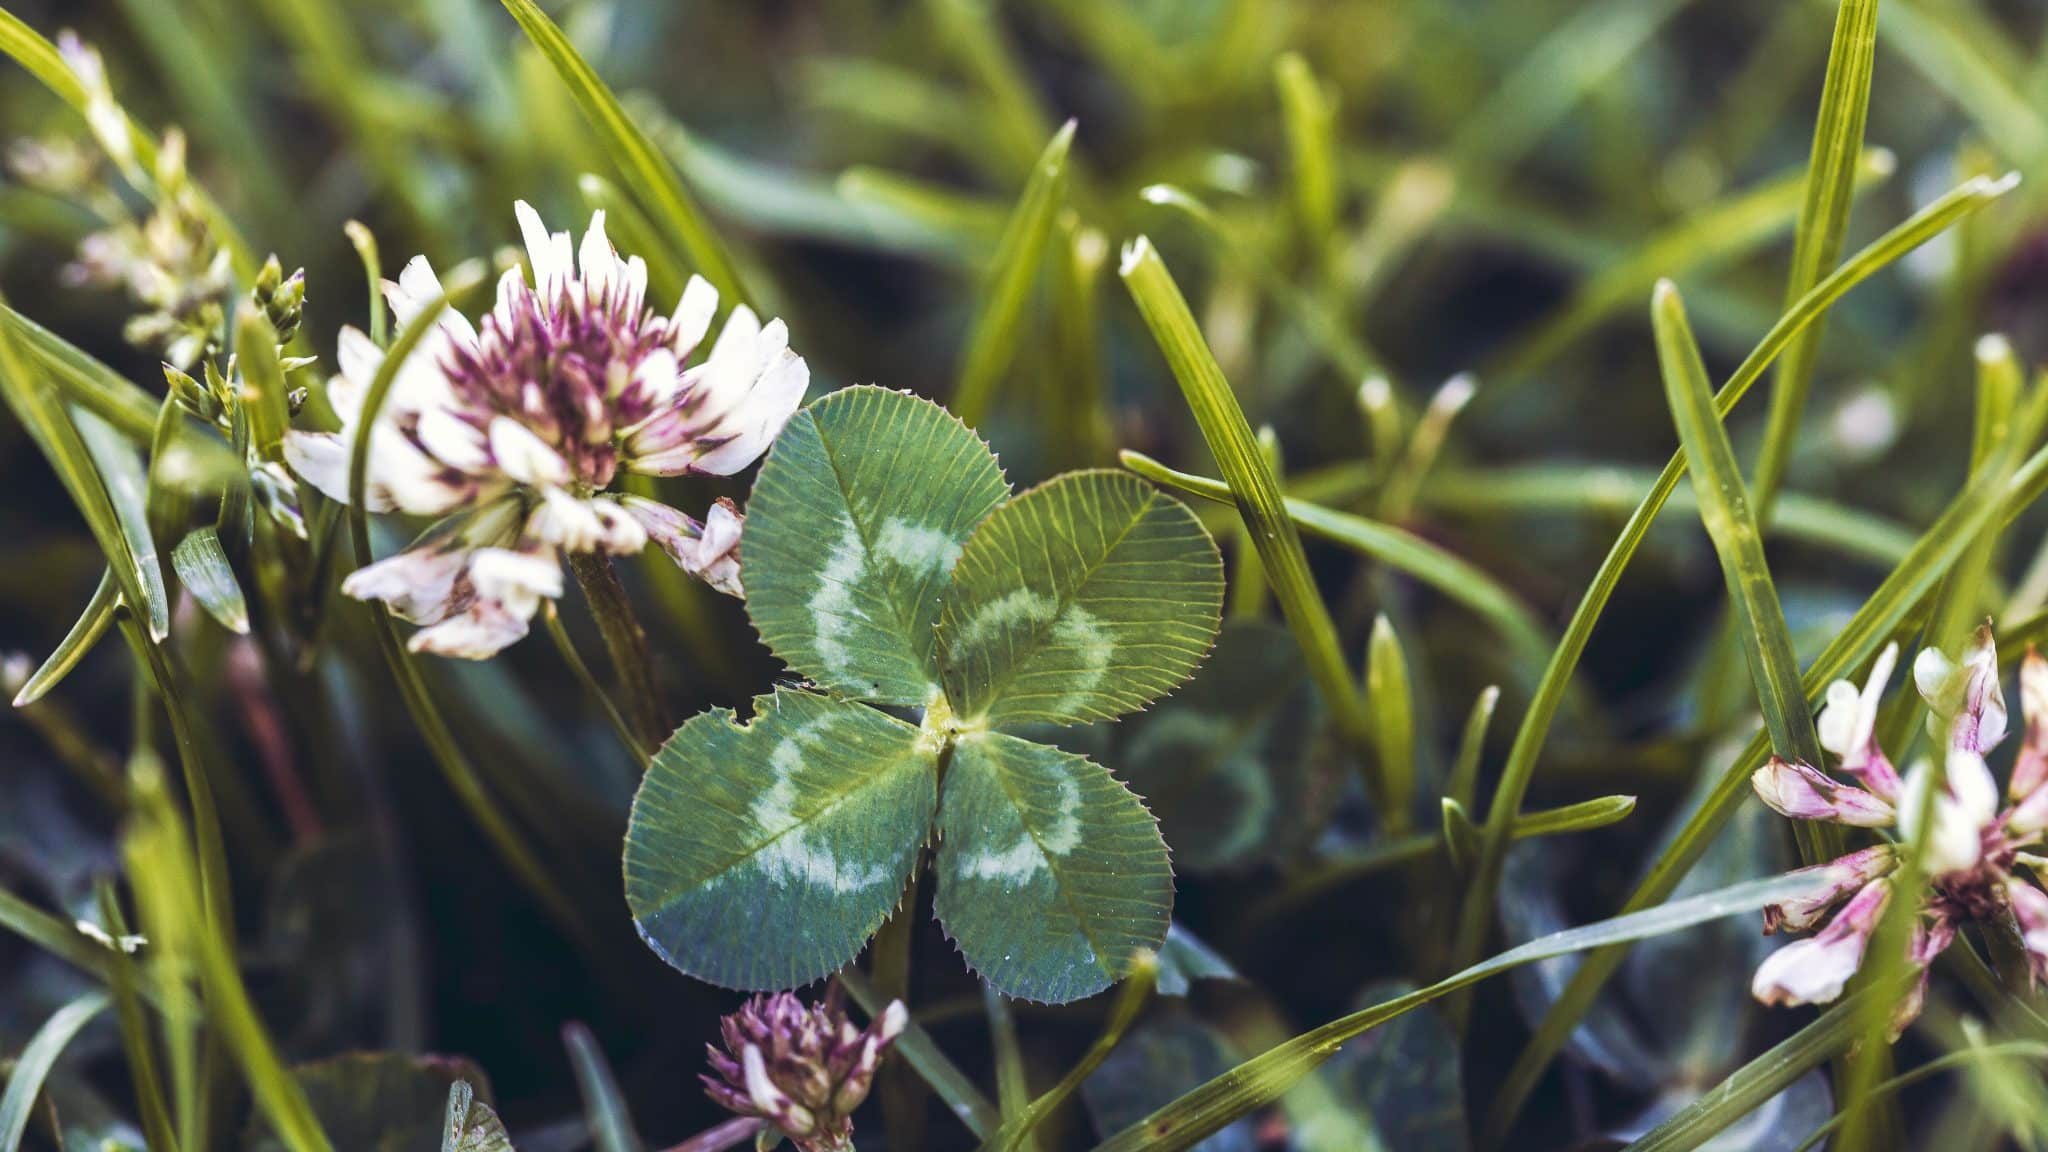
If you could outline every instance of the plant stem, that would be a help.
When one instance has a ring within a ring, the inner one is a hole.
[[[914,925],[922,867],[914,870],[900,906],[875,935],[871,953],[871,975],[876,1001],[882,1005],[897,999],[908,1007]],[[923,1082],[901,1062],[889,1062],[879,1070],[879,1090],[889,1147],[911,1148],[924,1146],[925,1126]]]
[[[602,687],[576,649],[560,619],[560,615],[553,602],[545,602],[541,611],[546,630],[575,678],[597,702],[618,738],[640,762],[644,771],[652,752],[651,748],[643,743],[611,697]]]
[[[624,711],[642,747],[658,747],[670,730],[655,683],[651,651],[645,634],[609,556],[599,553],[570,554],[569,562],[607,646],[625,699]]]

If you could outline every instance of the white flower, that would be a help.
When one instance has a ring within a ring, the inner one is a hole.
[[[1839,996],[1847,980],[1856,972],[1890,893],[1887,880],[1874,880],[1864,886],[1819,934],[1790,943],[1765,959],[1754,974],[1752,995],[1765,1004],[1801,1005],[1830,1002]]]
[[[577,247],[567,232],[549,234],[524,202],[516,206],[534,282],[512,269],[500,280],[495,307],[478,324],[445,309],[397,374],[370,434],[365,500],[369,510],[450,517],[405,553],[351,576],[343,589],[429,627],[411,641],[417,649],[471,657],[486,657],[522,636],[541,599],[560,596],[559,553],[636,554],[652,539],[683,567],[725,593],[739,595],[738,548],[742,517],[729,502],[715,505],[703,523],[665,506],[610,490],[621,471],[658,476],[735,473],[758,459],[796,410],[808,385],[808,370],[779,319],[763,324],[744,304],[736,307],[702,362],[689,364],[710,330],[719,297],[708,283],[693,277],[673,314],[662,316],[646,307],[647,267],[639,257],[621,259],[607,240],[600,211]],[[360,330],[343,330],[329,397],[344,426],[339,433],[292,433],[285,447],[292,468],[330,497],[348,499],[350,454],[368,391],[385,356]],[[416,257],[384,291],[399,324],[412,325],[443,292],[427,260]]]

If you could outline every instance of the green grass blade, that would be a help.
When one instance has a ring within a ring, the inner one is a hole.
[[[1524,380],[1620,312],[1634,305],[1660,278],[1676,278],[1725,265],[1764,246],[1794,225],[1804,200],[1805,176],[1799,172],[1716,203],[1698,208],[1580,286],[1553,317],[1510,346],[1479,372],[1484,379],[1510,385]],[[1875,149],[1864,152],[1856,171],[1858,190],[1881,184],[1894,170],[1897,162],[1889,151]]]
[[[2018,87],[2009,71],[1988,58],[1987,43],[1965,33],[1965,23],[1948,12],[1929,13],[1922,4],[1903,1],[1883,4],[1878,21],[1888,47],[1899,53],[1928,83],[1945,94],[1983,130],[1983,139],[2032,176],[2048,161],[2048,114],[2037,98],[2032,100]]]
[[[1561,835],[1607,827],[1624,819],[1632,813],[1636,804],[1635,796],[1613,795],[1522,815],[1511,829],[1512,838],[1517,840],[1531,837]]]
[[[1254,434],[1175,282],[1149,241],[1141,235],[1124,253],[1120,274],[1170,366],[1212,452],[1264,566],[1272,591],[1306,656],[1310,673],[1334,718],[1336,729],[1353,756],[1370,758],[1372,719],[1346,663],[1334,621],[1314,582],[1294,519],[1289,513],[1275,477],[1266,466]],[[1384,782],[1377,782],[1371,797],[1378,812],[1389,812]]]
[[[1869,988],[1831,1007],[1817,1019],[1733,1073],[1628,1146],[1631,1152],[1685,1152],[1699,1147],[1785,1089],[1804,1074],[1847,1049],[1854,1038],[1859,1009],[1876,999]]]
[[[1512,820],[1519,809],[1552,723],[1593,630],[1627,566],[1684,473],[1683,453],[1674,456],[1628,521],[1587,588],[1543,674],[1510,751],[1486,818],[1490,829],[1497,819]],[[1757,345],[1715,397],[1717,413],[1724,418],[1792,339],[1850,288],[2010,190],[2014,181],[1972,180],[1944,195],[1845,262],[1788,310]],[[1476,868],[1462,908],[1458,960],[1476,956],[1482,948],[1505,844],[1493,835],[1485,842],[1493,847]],[[1511,1079],[1494,1105],[1492,1126],[1510,1124],[1541,1068],[1569,1032],[1569,1024],[1556,1037],[1540,1032],[1523,1057],[1533,1066],[1520,1068],[1521,1081]],[[1574,1022],[1586,1005],[1552,1008],[1553,1018],[1567,1011]],[[1598,961],[1589,961],[1578,975],[1586,980]]]
[[[0,325],[47,374],[50,382],[66,400],[98,416],[138,443],[149,443],[154,434],[159,404],[157,398],[74,346],[19,313],[0,304]]]
[[[1675,285],[1664,280],[1653,293],[1652,316],[1667,397],[1690,470],[1701,518],[1715,547],[1735,612],[1735,623],[1775,755],[1813,766],[1824,763],[1816,731],[1802,690],[1793,646],[1734,449],[1716,410],[1707,371]],[[1813,822],[1796,823],[1807,865],[1833,857],[1841,847],[1839,834],[1819,835],[1826,826]]]
[[[1389,805],[1382,816],[1397,833],[1407,829],[1414,804],[1417,777],[1413,696],[1405,654],[1388,618],[1383,613],[1376,618],[1369,640],[1365,691],[1374,719],[1374,747]]]
[[[997,385],[1012,361],[1023,336],[1024,313],[1037,280],[1058,211],[1065,201],[1068,160],[1077,125],[1071,120],[1053,136],[1040,155],[1018,203],[1009,218],[987,275],[981,306],[964,351],[953,403],[954,413],[971,428],[980,426],[989,414]]]
[[[1336,224],[1338,190],[1333,157],[1335,149],[1335,111],[1329,95],[1299,53],[1288,52],[1275,63],[1274,78],[1287,138],[1291,188],[1303,249],[1315,264],[1328,260]]]
[[[260,308],[246,301],[238,308],[235,323],[235,348],[237,365],[242,375],[240,399],[243,410],[248,413],[251,448],[264,461],[281,461],[283,437],[290,426],[289,387],[277,351],[279,343],[277,332]]]
[[[148,1149],[179,1152],[152,1037],[140,994],[142,977],[132,956],[120,947],[108,949],[110,984],[129,1074],[133,1084]],[[95,886],[98,909],[106,932],[118,941],[129,934],[111,879],[102,878]]]
[[[1014,173],[1024,172],[1052,130],[1053,119],[1042,106],[1019,61],[997,25],[996,11],[986,0],[928,0],[924,6],[935,29],[986,93],[990,108],[983,129],[998,142]]]
[[[0,928],[103,982],[110,980],[110,972],[105,951],[82,935],[68,922],[31,905],[12,892],[0,887]]]
[[[1554,644],[1531,611],[1492,576],[1433,542],[1395,526],[1289,497],[1282,504],[1288,519],[1303,532],[1339,545],[1392,567],[1431,587],[1488,621],[1507,643],[1516,661],[1535,668],[1547,663]],[[1119,457],[1123,465],[1145,478],[1186,493],[1220,503],[1233,503],[1233,484],[1174,470],[1140,453],[1126,450]]]
[[[1997,517],[2033,500],[2048,483],[2048,451],[2041,451],[2015,473],[2002,466],[1984,469],[1931,527],[1911,552],[1806,671],[1802,682],[1809,708],[1818,708],[1827,685],[1869,660],[1923,599],[1934,590],[1970,543]],[[1511,1129],[1516,1114],[1544,1070],[1620,963],[1625,950],[1611,949],[1590,954],[1567,985],[1508,1074],[1481,1131],[1483,1146],[1496,1147]],[[1761,733],[1742,751],[1633,892],[1623,910],[1646,907],[1669,895],[1750,793],[1749,776],[1767,756],[1767,740]]]
[[[1273,1102],[1351,1040],[1407,1012],[1516,967],[1564,955],[1651,938],[1724,917],[1756,911],[1766,905],[1815,891],[1815,878],[1789,874],[1741,884],[1542,937],[1485,960],[1432,985],[1338,1019],[1286,1041],[1189,1092],[1099,1145],[1095,1152],[1174,1152],[1189,1148],[1239,1118]]]
[[[575,906],[491,794],[459,746],[432,698],[420,673],[398,636],[389,613],[374,603],[365,608],[405,704],[448,783],[510,867],[558,924],[580,941],[587,941],[587,930]],[[403,364],[447,308],[451,297],[475,285],[477,276],[459,271],[449,277],[449,290],[424,308],[393,342],[367,390],[350,450],[349,497],[346,513],[350,540],[359,565],[373,560],[365,508],[371,430]]]
[[[1053,1088],[1034,1100],[1016,1119],[1005,1123],[999,1131],[982,1145],[980,1152],[1015,1152],[1027,1144],[1038,1125],[1065,1102],[1114,1050],[1152,996],[1157,982],[1158,966],[1156,958],[1146,957],[1137,963],[1120,988],[1101,1033],[1088,1051]]]
[[[35,703],[48,694],[96,645],[115,621],[122,604],[119,587],[110,568],[102,576],[92,597],[78,619],[60,643],[26,681],[12,701],[13,707],[22,708]]]
[[[1216,251],[1219,259],[1243,270],[1299,324],[1333,366],[1351,380],[1361,380],[1381,372],[1381,358],[1356,335],[1351,326],[1319,297],[1295,285],[1262,253],[1241,238],[1204,202],[1176,186],[1160,184],[1147,187],[1139,194],[1147,203],[1175,210],[1194,223]]]
[[[0,1152],[18,1152],[36,1100],[56,1061],[81,1030],[110,1005],[106,994],[94,991],[83,994],[55,1012],[35,1034],[15,1062],[4,1092],[0,1094]]]
[[[1944,1054],[1875,1086],[1861,1104],[1846,1104],[1834,1115],[1808,1135],[1792,1152],[1809,1152],[1876,1100],[1955,1067],[1963,1067],[1981,1061],[2012,1059],[2037,1064],[2048,1063],[2048,1045],[2023,1041],[2013,1041],[1966,1048]]]
[[[1445,798],[1455,802],[1468,811],[1474,799],[1479,770],[1484,751],[1486,735],[1499,700],[1500,692],[1498,686],[1490,686],[1481,691],[1468,715],[1462,734],[1456,759],[1445,789]]]
[[[582,1024],[573,1022],[564,1027],[563,1034],[579,1091],[584,1101],[586,1120],[597,1152],[643,1152],[645,1146],[634,1126],[625,1101],[610,1067],[590,1030]]]
[[[1439,473],[1422,489],[1421,502],[1438,512],[1473,516],[1525,512],[1564,511],[1597,515],[1627,516],[1655,486],[1657,475],[1647,470],[1606,465],[1535,465]],[[1764,526],[1767,536],[1816,545],[1834,555],[1877,563],[1888,571],[1911,549],[1917,535],[1890,518],[1805,494],[1782,492],[1772,524]],[[1674,492],[1670,506],[1685,511],[1696,510],[1696,498],[1687,490]]]
[[[892,1046],[892,1052],[907,1062],[976,1139],[987,1139],[1003,1125],[998,1107],[986,1099],[971,1079],[941,1051],[928,1032],[913,1018]],[[872,1017],[885,1010],[886,1004],[856,967],[849,966],[834,977],[857,1004]]]
[[[1876,44],[1878,0],[1841,0],[1830,50],[1785,298],[1789,307],[1823,279],[1838,262],[1847,228],[1868,112]],[[1756,519],[1767,524],[1790,459],[1816,363],[1825,318],[1803,331],[1785,350],[1773,385],[1770,412],[1753,485]]]
[[[676,247],[692,260],[695,270],[719,289],[723,304],[752,303],[734,261],[674,169],[627,114],[616,97],[559,28],[533,0],[501,0],[508,11],[565,84],[619,171],[622,183],[643,200],[651,218],[664,228]]]

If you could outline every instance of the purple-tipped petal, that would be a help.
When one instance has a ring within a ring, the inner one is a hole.
[[[1815,926],[1842,900],[1871,881],[1889,873],[1897,859],[1890,845],[1878,845],[1845,855],[1829,862],[1797,870],[1791,875],[1807,875],[1826,880],[1827,886],[1810,897],[1767,906],[1764,910],[1764,933],[1769,934],[1781,931],[1794,932],[1805,931]]]
[[[1839,996],[1848,979],[1859,969],[1870,936],[1889,896],[1889,883],[1881,879],[1866,884],[1819,934],[1793,942],[1766,958],[1758,968],[1752,982],[1752,995],[1762,1003],[1792,1006],[1830,1002]]]
[[[1894,823],[1895,813],[1892,804],[1863,789],[1836,781],[1811,766],[1774,757],[1752,775],[1752,784],[1759,797],[1776,812],[1797,819],[1821,820],[1861,827],[1883,827]]]
[[[2027,952],[2032,982],[2037,986],[2048,977],[2048,894],[2032,883],[2018,878],[2010,878],[2006,884],[2006,894]]]

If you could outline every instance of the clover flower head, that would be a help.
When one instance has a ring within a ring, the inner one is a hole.
[[[1877,710],[1898,656],[1895,644],[1879,656],[1864,687],[1843,681],[1830,685],[1817,725],[1821,742],[1853,784],[1814,766],[1774,758],[1751,778],[1760,799],[1784,816],[1864,828],[1895,827],[1905,843],[1919,842],[1931,887],[1916,915],[1906,959],[1921,975],[1892,1014],[1894,1038],[1918,1015],[1926,994],[1928,965],[1952,942],[1962,924],[2013,915],[2020,926],[2034,980],[2048,979],[2048,893],[2013,873],[2021,849],[2040,843],[2048,829],[2048,663],[2030,651],[2020,672],[2024,738],[2001,810],[1998,788],[1985,758],[2006,736],[2008,720],[1992,633],[1987,624],[1957,659],[1930,648],[1913,661],[1914,681],[1929,707],[1929,732],[1946,743],[1944,784],[1930,799],[1934,776],[1930,762],[1916,763],[1901,779],[1875,738]],[[1763,1003],[1793,1005],[1831,1002],[1858,968],[1892,891],[1898,849],[1882,843],[1804,870],[1820,882],[1812,895],[1765,908],[1764,932],[1820,930],[1769,955],[1756,971],[1751,992]],[[1919,826],[1922,812],[1931,812],[1927,828]]]
[[[707,1045],[712,1074],[701,1077],[714,1101],[735,1113],[767,1121],[802,1152],[837,1152],[852,1148],[852,1114],[867,1097],[884,1053],[907,1024],[907,1009],[895,1000],[865,1029],[857,1028],[846,1016],[836,994],[808,1007],[791,992],[755,997],[720,1023],[725,1050]]]
[[[693,276],[672,314],[660,315],[647,305],[647,266],[638,256],[622,260],[607,238],[601,210],[576,247],[567,232],[550,233],[523,201],[516,210],[533,278],[510,268],[498,282],[496,304],[479,325],[444,309],[397,374],[369,435],[368,510],[447,517],[407,550],[352,574],[342,588],[357,598],[382,600],[398,615],[426,626],[409,641],[414,649],[470,658],[486,658],[523,636],[540,601],[561,595],[560,553],[632,554],[653,541],[681,567],[728,594],[740,595],[738,552],[742,516],[729,501],[717,503],[702,521],[662,504],[611,490],[622,473],[731,475],[757,460],[792,416],[808,385],[808,370],[779,319],[763,324],[746,305],[735,306],[707,355],[689,364],[710,331],[719,294]],[[297,473],[334,499],[348,499],[350,453],[368,390],[386,355],[361,330],[341,334],[329,397],[344,425],[339,433],[292,433],[286,456]],[[383,289],[399,324],[412,325],[444,294],[432,267],[420,256]]]

